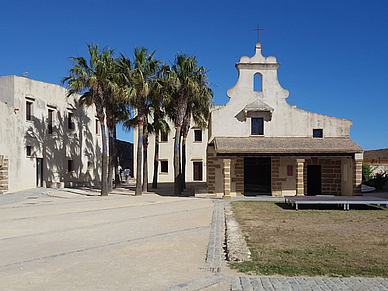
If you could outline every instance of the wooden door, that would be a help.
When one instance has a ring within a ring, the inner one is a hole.
[[[202,181],[203,177],[202,179],[202,162],[193,162],[194,170],[194,181]]]

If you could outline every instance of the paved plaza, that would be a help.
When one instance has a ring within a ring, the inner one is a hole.
[[[224,247],[225,228],[224,217],[225,200],[188,197],[164,197],[154,194],[145,194],[137,198],[128,189],[117,189],[107,197],[99,197],[97,191],[73,189],[63,189],[59,191],[48,189],[35,189],[17,193],[0,195],[0,290],[7,290],[388,290],[388,279],[354,278],[344,278],[268,277],[248,276],[229,269],[225,260]]]

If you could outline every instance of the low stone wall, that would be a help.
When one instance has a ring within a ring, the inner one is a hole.
[[[251,261],[251,254],[247,245],[244,237],[239,227],[239,225],[233,216],[233,213],[230,208],[230,204],[225,204],[224,212],[225,214],[226,238],[226,242],[227,256],[228,261],[242,262],[243,261]]]

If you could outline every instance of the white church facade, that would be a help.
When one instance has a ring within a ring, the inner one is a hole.
[[[261,53],[261,45],[257,43],[254,57],[242,57],[236,65],[239,75],[238,83],[227,91],[230,101],[212,112],[209,127],[209,143],[207,151],[207,180],[209,193],[219,196],[247,195],[260,193],[275,196],[328,194],[335,195],[354,195],[361,185],[363,150],[348,137],[352,121],[323,115],[298,109],[286,102],[289,92],[281,87],[278,81],[277,72],[279,65],[275,57],[263,57]],[[258,73],[261,78],[261,91],[254,91],[254,77]]]

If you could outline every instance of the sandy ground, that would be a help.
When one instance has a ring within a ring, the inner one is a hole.
[[[118,193],[106,197],[88,196],[81,192],[61,191],[0,206],[0,290],[162,290],[175,285],[206,276],[203,270],[210,230],[213,207],[213,202],[207,199],[163,197],[153,194],[146,194],[140,197]]]

